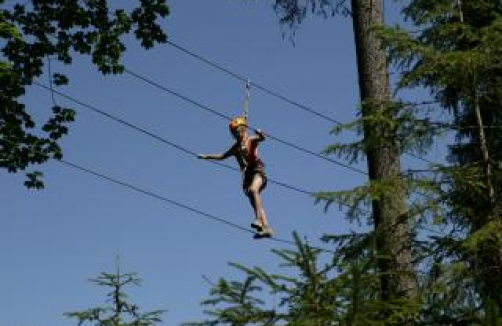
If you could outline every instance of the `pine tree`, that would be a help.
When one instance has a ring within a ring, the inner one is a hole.
[[[279,259],[278,266],[288,270],[281,274],[271,274],[259,267],[249,268],[239,264],[231,264],[244,274],[244,281],[229,281],[221,279],[216,284],[212,284],[211,298],[201,303],[207,308],[206,313],[209,317],[207,321],[185,323],[184,326],[201,326],[224,325],[240,326],[251,325],[324,326],[338,325],[357,326],[379,326],[401,324],[416,317],[417,304],[408,300],[393,299],[385,302],[380,300],[379,276],[375,271],[373,259],[369,257],[360,257],[349,263],[344,263],[340,254],[326,252],[317,248],[312,248],[295,233],[294,238],[297,247],[293,250],[272,250]],[[389,311],[384,316],[381,311]]]
[[[414,299],[417,294],[416,284],[410,248],[411,244],[408,216],[403,187],[400,181],[401,170],[400,157],[400,150],[395,141],[395,130],[382,120],[374,122],[369,120],[363,121],[364,149],[367,159],[370,182],[389,182],[394,185],[393,190],[374,194],[372,202],[372,209],[380,271],[382,275],[382,297],[386,300],[390,298],[403,298]],[[374,29],[383,25],[382,3],[378,0],[369,0],[359,1],[355,0],[351,3],[359,78],[359,86],[362,105],[362,118],[380,115],[389,120],[394,118],[395,112],[389,104],[391,100],[386,53],[379,38]]]
[[[399,298],[415,299],[417,295],[417,287],[411,251],[412,234],[409,225],[409,216],[405,198],[405,187],[401,179],[400,148],[397,143],[396,128],[394,124],[397,114],[391,99],[386,52],[375,30],[383,25],[382,4],[380,0],[352,0],[350,9],[346,8],[346,1],[287,1],[277,0],[275,7],[281,17],[281,21],[294,29],[302,22],[309,10],[325,16],[339,12],[347,14],[351,13],[355,39],[360,95],[362,106],[360,123],[364,139],[356,145],[348,147],[330,146],[325,154],[342,154],[347,152],[354,157],[365,155],[367,160],[369,175],[369,183],[361,197],[371,198],[372,208],[372,215],[368,218],[373,222],[375,231],[375,245],[381,279],[382,299]],[[344,194],[324,191],[317,194],[318,202],[326,202],[328,206],[335,201],[339,201]],[[356,197],[359,193],[355,188],[348,197]]]
[[[498,1],[418,1],[409,2],[404,12],[420,31],[416,34],[411,34],[399,29],[389,30],[383,34],[388,44],[391,55],[403,72],[399,87],[424,87],[429,89],[433,98],[439,105],[435,110],[445,110],[452,115],[452,121],[437,124],[456,132],[456,142],[450,146],[449,165],[437,166],[430,177],[431,182],[440,180],[443,191],[441,200],[447,209],[446,220],[453,229],[461,230],[457,238],[438,238],[442,250],[449,253],[454,264],[463,265],[462,271],[467,278],[473,279],[469,286],[479,297],[486,318],[493,316],[491,325],[497,325],[502,307],[502,280],[499,275],[502,271],[501,204],[500,198],[501,180],[501,124],[502,112],[499,106],[502,95],[500,88],[501,75],[500,58],[502,50],[502,4]],[[429,131],[434,129],[428,123]]]
[[[128,301],[128,296],[124,291],[125,286],[133,285],[140,286],[140,280],[135,272],[122,274],[118,267],[116,272],[112,274],[104,272],[99,275],[90,281],[100,286],[110,288],[110,292],[106,293],[109,299],[110,305],[91,308],[83,311],[71,312],[65,314],[65,316],[76,319],[79,325],[106,326],[153,326],[162,322],[161,316],[166,310],[157,310],[144,313],[141,313],[138,306]]]

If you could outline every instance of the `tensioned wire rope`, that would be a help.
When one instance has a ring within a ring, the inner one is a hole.
[[[46,90],[52,93],[51,95],[56,94],[61,97],[73,102],[88,110],[108,119],[116,122],[145,135],[164,144],[174,148],[184,153],[193,157],[197,157],[199,155],[193,151],[171,141],[154,133],[127,121],[117,116],[113,115],[98,108],[75,98],[63,92],[56,90],[49,86],[44,85],[38,82],[34,81],[33,84]],[[286,183],[269,178],[268,177],[269,182],[283,188],[310,196],[314,196],[314,193]],[[72,163],[63,160],[59,160],[60,162],[96,176],[100,176],[100,174],[89,169],[84,168]],[[239,170],[229,165],[215,161],[208,161],[214,164],[239,173]],[[126,185],[127,187],[148,194],[148,191],[143,191],[137,187]],[[337,204],[351,208],[349,205],[341,201],[334,200]],[[203,215],[211,215],[195,209],[188,209]],[[423,229],[441,234],[439,231],[422,226]],[[365,214],[370,214],[370,211],[359,208],[357,210]],[[112,178],[104,176],[104,178],[119,184],[121,183]],[[187,205],[175,203],[175,205],[183,207]],[[250,232],[252,231],[238,225],[238,228],[245,229]],[[231,225],[234,223],[225,221],[224,223]],[[158,195],[154,195],[154,197],[162,197]]]
[[[114,121],[149,137],[164,144],[174,148],[192,157],[196,157],[199,155],[192,150],[173,142],[146,129],[127,121],[122,118],[112,114],[80,100],[63,92],[54,89],[35,81],[33,84],[77,104],[83,108],[100,115],[110,120]],[[299,187],[290,185],[272,178],[268,178],[269,182],[282,187],[293,191],[311,196],[314,195],[314,192],[303,189]],[[239,172],[238,169],[223,163],[215,161],[209,161],[209,162],[233,171]],[[338,202],[339,204],[349,206],[341,202]]]
[[[199,108],[218,116],[228,121],[232,120],[233,118],[214,109],[200,103],[178,92],[164,86],[156,82],[151,79],[125,68],[124,71],[128,74],[146,83],[172,95]],[[269,133],[267,133],[268,138],[305,153],[322,159],[361,174],[367,175],[367,172],[329,158],[302,147],[281,139]],[[115,120],[155,138],[160,141],[193,156],[197,154],[167,140],[151,133],[143,129],[138,128],[133,125],[115,117]],[[288,185],[282,182],[271,180],[271,182],[276,184],[305,194],[312,195],[313,193],[299,188]],[[93,108],[94,111],[110,118],[112,118],[110,115],[98,109]],[[48,87],[38,83],[36,84],[50,91],[54,94],[55,90],[51,87]],[[225,164],[217,162],[212,162],[232,170],[233,168]],[[248,78],[246,91],[249,92],[249,88],[252,84]],[[351,207],[339,201],[334,201],[340,204],[349,207]],[[83,103],[79,103],[85,107],[90,108],[90,106]],[[332,121],[339,124],[341,123],[333,119]],[[311,112],[315,112],[312,108]],[[250,128],[255,129],[251,125]],[[63,93],[57,92],[61,95]],[[308,110],[310,108],[304,107]]]
[[[222,113],[210,107],[192,99],[187,96],[180,93],[160,84],[152,79],[144,76],[125,67],[124,72],[133,77],[162,91],[170,94],[182,100],[223,119],[227,121],[232,121],[233,117]],[[306,148],[280,138],[268,132],[266,134],[268,138],[279,143],[302,152],[321,159],[339,166],[361,174],[367,174],[367,172],[322,155]],[[256,129],[256,128],[249,124],[249,128]]]
[[[81,106],[82,107],[109,119],[119,123],[148,136],[166,145],[168,145],[181,151],[188,155],[196,157],[198,154],[184,147],[174,143],[145,129],[126,121],[123,119],[106,112],[91,105],[83,102],[69,95],[35,81],[34,84],[54,94],[54,93]],[[269,181],[272,183],[290,190],[312,196],[313,193],[303,189],[269,178]],[[61,162],[88,173],[101,177],[119,184],[122,183],[85,168],[83,168],[69,162],[60,161]],[[171,203],[171,200],[162,199],[160,195],[151,194],[136,187],[126,184],[122,184],[125,186],[132,189],[166,201]],[[210,161],[210,162],[230,170],[237,171],[237,169],[226,164],[218,162]],[[211,215],[195,209],[187,208],[190,210],[207,217],[211,217]],[[365,214],[371,214],[368,210],[358,208],[357,210]],[[351,208],[348,204],[335,200],[336,203]],[[237,228],[246,230],[249,232],[254,232],[238,225]],[[187,205],[174,202],[175,205],[183,207]],[[225,224],[234,225],[234,223],[223,220]],[[440,233],[436,230],[428,229],[432,232]],[[281,240],[281,242],[292,243],[285,240]]]
[[[172,206],[175,206],[207,218],[229,226],[244,232],[255,234],[255,231],[228,220],[194,207],[191,205],[185,204],[154,192],[115,178],[96,171],[92,169],[61,159],[57,161],[76,170],[81,171],[112,183],[116,184],[134,191],[162,201]],[[279,238],[274,236],[270,238],[270,240],[291,245],[295,245],[294,241]],[[327,249],[309,245],[311,248],[326,252],[334,253],[334,251]]]
[[[133,77],[159,89],[176,97],[197,107],[218,116],[230,122],[233,118],[214,109],[200,103],[178,92],[164,86],[140,74],[126,68],[124,68],[124,72],[132,76]],[[340,162],[293,143],[282,139],[267,132],[268,138],[289,147],[318,158],[353,171],[364,175],[368,175],[368,172],[362,170]],[[314,110],[295,102],[289,100],[288,102],[304,109],[319,116],[324,116]],[[254,84],[248,79],[246,79],[247,91],[248,93],[250,87]],[[288,99],[275,92],[267,91],[276,96],[280,96],[281,99],[286,100]],[[326,116],[331,121],[338,124],[342,123]],[[234,74],[239,79],[244,78],[239,75]],[[201,57],[200,57],[203,61],[211,62]],[[54,91],[53,87],[49,87],[50,91]],[[249,127],[253,129],[257,129],[250,125]],[[215,68],[219,66],[214,64]],[[230,72],[230,71],[225,69],[225,71]]]
[[[249,78],[237,73],[198,54],[172,41],[167,40],[166,43],[179,51],[200,61],[211,67],[224,73],[240,81],[246,82],[251,86],[271,96],[281,100],[308,113],[316,116],[324,120],[339,125],[344,124],[339,120],[327,115],[297,101],[293,100],[278,92],[255,82],[251,82]],[[414,158],[430,164],[434,164],[434,162],[419,156],[413,153],[406,152],[406,154]]]
[[[233,118],[188,97],[180,93],[158,83],[149,78],[148,78],[129,69],[125,68],[124,72],[160,90],[170,94],[201,109],[228,121],[231,121]],[[267,132],[266,134],[268,138],[309,155],[316,157],[344,168],[348,169],[363,175],[368,175],[368,172],[362,170],[340,162],[320,154],[277,137]],[[430,198],[430,196],[424,193],[416,192],[421,196]],[[248,126],[252,129],[257,129],[250,125]]]
[[[184,209],[217,222],[224,224],[244,232],[255,234],[254,230],[242,226],[238,224],[196,208],[190,205],[182,203],[158,194],[104,174],[71,162],[61,159],[56,159],[59,163],[88,174],[148,196],[162,201],[173,206]],[[197,155],[196,153],[176,144],[145,129],[137,126],[124,120],[76,99],[68,95],[54,89],[51,82],[49,87],[35,81],[34,84],[49,91],[54,105],[56,105],[54,94],[58,95],[74,102],[91,111],[149,136],[163,143],[171,146],[192,156]],[[311,195],[312,193],[300,189],[277,181],[271,180],[270,182],[296,191]],[[292,245],[297,245],[294,241],[279,238],[274,236],[268,239],[281,243]],[[324,252],[336,253],[328,249],[322,248],[308,244],[310,248]],[[216,164],[232,170],[237,169],[222,163],[212,162]]]
[[[98,178],[123,187],[133,191],[161,201],[165,203],[191,212],[228,226],[246,233],[255,234],[255,231],[216,215],[194,207],[195,206],[178,201],[152,191],[105,174],[84,166],[62,159],[55,159],[55,161],[63,165],[96,177]],[[274,236],[267,239],[290,245],[296,245],[296,242],[280,238]],[[308,244],[310,248],[324,252],[335,253],[335,251]],[[14,144],[14,142],[5,139],[2,141]]]
[[[124,68],[124,72],[146,83],[172,95],[199,108],[218,116],[230,122],[233,118],[219,112],[218,111],[200,103],[178,92],[168,88],[148,78],[126,68]],[[332,163],[358,173],[367,175],[368,173],[362,170],[340,162],[300,146],[296,145],[293,143],[282,139],[267,132],[266,134],[268,138],[289,147],[310,155]],[[252,84],[248,79],[247,81],[249,88]],[[256,130],[253,126],[249,125],[249,127]],[[51,86],[50,91],[55,91]]]
[[[232,117],[222,113],[217,110],[192,99],[157,82],[150,78],[124,67],[124,72],[133,77],[162,91],[172,95],[182,100],[223,119],[229,121],[233,119]],[[368,175],[368,172],[362,170],[320,154],[282,139],[267,132],[268,138],[294,149],[342,167],[364,175]],[[418,192],[416,193],[424,197],[430,197],[429,195]],[[417,158],[421,158],[413,154],[408,154]],[[426,161],[433,164],[435,163],[424,159]],[[252,84],[248,79],[246,83]],[[255,129],[252,125],[249,125],[250,128]]]
[[[182,100],[219,117],[227,121],[231,121],[232,117],[224,114],[208,106],[194,100],[178,92],[164,86],[156,82],[151,79],[132,71],[132,70],[125,68],[124,71],[131,76],[174,96]],[[353,171],[364,175],[368,175],[367,172],[353,167],[317,153],[303,147],[299,146],[275,136],[267,132],[267,137],[289,147],[310,155]],[[281,182],[275,181],[276,184],[301,192],[312,195],[312,192],[305,191],[295,187],[287,185]],[[55,90],[37,83],[39,86],[55,92]],[[187,152],[177,145],[172,146]],[[198,155],[192,152],[188,152],[192,155]],[[255,129],[251,124],[249,128]],[[219,163],[220,165],[225,166],[225,164]],[[168,141],[164,141],[165,143],[169,143]],[[227,168],[232,168],[227,166]],[[341,204],[347,206],[349,205]],[[420,195],[427,196],[422,194]]]
[[[216,215],[194,207],[194,206],[164,196],[152,191],[105,174],[84,166],[62,159],[55,159],[58,163],[93,176],[136,192],[161,201],[165,203],[191,212],[228,226],[246,233],[255,234],[255,231]],[[282,243],[292,245],[297,245],[294,241],[284,239],[273,236],[267,239]],[[309,244],[308,246],[313,249],[325,252],[335,253],[335,251],[315,246]],[[4,142],[15,143],[4,138]]]

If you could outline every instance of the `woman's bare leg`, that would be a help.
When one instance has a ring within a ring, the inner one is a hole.
[[[268,226],[268,221],[263,207],[261,198],[260,194],[263,183],[263,178],[258,174],[256,174],[253,179],[248,192],[248,197],[253,208],[255,213],[256,218],[260,223],[263,227]]]

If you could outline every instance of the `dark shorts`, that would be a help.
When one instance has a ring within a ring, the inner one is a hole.
[[[259,191],[261,191],[266,187],[267,183],[267,178],[265,173],[264,168],[261,164],[257,166],[251,166],[247,168],[243,175],[243,190],[246,195],[248,195],[249,191],[249,187],[250,187],[253,181],[255,176],[257,175],[261,176],[263,181]]]

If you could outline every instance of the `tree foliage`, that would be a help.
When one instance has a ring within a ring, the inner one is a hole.
[[[290,40],[294,41],[295,33],[301,23],[311,14],[325,18],[335,16],[333,15],[340,14],[346,16],[350,15],[349,5],[347,0],[299,0],[295,1],[287,0],[275,0],[273,7],[274,11],[278,15],[280,24],[287,27],[282,35],[290,35]]]
[[[236,263],[231,265],[244,273],[244,281],[227,281],[222,279],[212,287],[210,299],[203,301],[202,305],[210,308],[207,312],[210,318],[206,321],[186,323],[185,326],[238,325],[278,325],[301,326],[347,325],[360,326],[367,325],[372,326],[398,324],[405,320],[415,319],[418,307],[416,301],[399,299],[384,302],[379,299],[379,278],[375,271],[375,261],[368,256],[344,263],[339,254],[313,248],[294,234],[296,246],[294,250],[272,250],[279,260],[278,265],[287,270],[284,274],[271,274],[259,267],[249,268]]]
[[[456,140],[449,148],[449,163],[435,173],[445,185],[444,203],[448,208],[448,223],[454,228],[465,230],[463,240],[454,249],[457,258],[471,267],[471,276],[475,277],[474,286],[486,309],[495,312],[490,306],[494,303],[498,311],[502,310],[502,282],[499,275],[502,270],[502,242],[500,238],[501,226],[500,194],[502,177],[500,167],[502,149],[500,141],[502,134],[502,111],[499,106],[502,95],[499,87],[501,79],[500,56],[502,52],[502,6],[500,1],[445,1],[427,2],[418,0],[409,2],[403,13],[421,30],[418,34],[411,34],[399,28],[385,31],[382,35],[388,44],[391,56],[404,73],[398,85],[403,88],[416,87],[428,88],[434,100],[438,102],[437,110],[444,110],[451,115],[450,128],[455,132]]]
[[[431,163],[426,168],[404,171],[395,178],[375,180],[351,190],[318,192],[317,198],[327,209],[336,201],[351,205],[348,216],[352,222],[373,218],[368,209],[373,200],[401,186],[407,196],[409,223],[414,233],[410,246],[418,287],[416,300],[393,297],[381,301],[381,269],[377,263],[382,253],[376,250],[377,233],[337,235],[325,235],[324,240],[335,245],[332,253],[320,253],[296,238],[296,250],[276,251],[283,266],[292,267],[296,272],[284,275],[270,274],[258,267],[252,268],[233,265],[245,273],[245,282],[230,282],[223,280],[213,286],[211,299],[203,302],[211,318],[199,325],[397,325],[500,325],[502,321],[502,220],[502,202],[500,196],[502,188],[502,118],[501,101],[502,3],[494,0],[471,1],[467,0],[410,0],[401,2],[404,6],[403,14],[413,29],[409,31],[401,27],[377,27],[373,29],[381,39],[398,74],[394,99],[383,102],[363,102],[362,106],[380,105],[382,109],[368,112],[355,121],[332,129],[335,136],[348,129],[357,130],[362,137],[352,143],[329,145],[324,154],[340,156],[352,163],[364,159],[369,145],[375,149],[390,143],[398,146],[398,151],[421,156],[446,135],[456,136],[448,144],[448,151],[441,163]],[[292,15],[281,15],[282,22],[297,26],[313,8],[324,9],[334,8],[335,1],[278,1],[276,9],[289,10]],[[402,96],[400,90],[426,89],[429,93],[411,101]],[[234,295],[223,297],[222,289],[233,294],[249,288],[246,310]],[[386,131],[368,137],[363,133],[368,126]],[[226,315],[233,308],[235,315]]]
[[[116,272],[112,274],[104,272],[99,275],[90,281],[100,286],[111,289],[107,294],[109,305],[96,307],[81,311],[65,313],[66,316],[77,320],[78,325],[107,326],[153,326],[162,322],[161,316],[166,310],[157,310],[144,313],[140,312],[139,308],[136,304],[129,302],[128,296],[124,291],[124,287],[131,285],[140,286],[140,280],[135,273],[128,273],[122,274],[118,268]]]
[[[157,20],[170,14],[165,0],[141,0],[137,7],[128,11],[124,9],[111,9],[108,0],[69,0],[65,1],[47,0],[19,1],[8,6],[4,4],[5,0],[0,0],[0,36],[2,47],[2,55],[0,64],[0,167],[10,172],[15,172],[26,169],[31,165],[43,163],[52,158],[59,159],[63,156],[59,143],[60,139],[68,133],[68,126],[75,118],[75,111],[55,104],[47,121],[41,124],[32,116],[21,100],[27,89],[37,77],[42,76],[53,60],[67,65],[71,64],[75,55],[87,55],[91,57],[94,64],[103,74],[120,73],[124,68],[120,62],[122,54],[127,50],[122,38],[132,32],[144,48],[150,48],[156,44],[165,42],[167,37]],[[25,184],[29,187],[42,188],[41,172],[35,171],[27,174],[28,178]],[[50,71],[51,85],[59,86],[69,83],[69,78],[63,74]],[[32,108],[40,111],[44,108]]]

